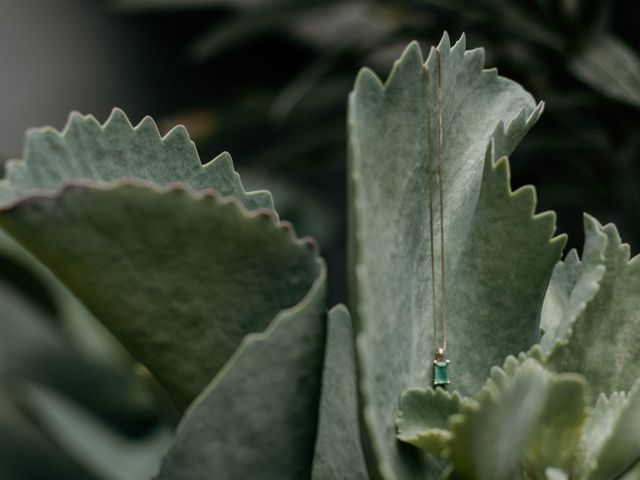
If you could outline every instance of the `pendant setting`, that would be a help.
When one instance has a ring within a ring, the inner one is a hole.
[[[434,387],[443,387],[451,383],[449,377],[448,368],[450,361],[444,358],[444,349],[439,348],[436,353],[434,361],[433,384]]]

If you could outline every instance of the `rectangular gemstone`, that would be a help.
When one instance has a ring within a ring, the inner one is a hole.
[[[438,362],[437,360],[434,364],[434,378],[433,382],[434,386],[448,385],[450,382],[448,372],[449,361],[444,361]]]

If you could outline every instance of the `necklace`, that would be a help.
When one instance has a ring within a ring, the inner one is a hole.
[[[433,375],[433,387],[444,387],[450,383],[448,372],[449,360],[445,358],[446,350],[446,303],[444,215],[444,144],[442,83],[440,51],[436,48],[437,86],[438,158],[438,180],[440,224],[440,260],[439,264],[440,270],[440,316],[442,331],[442,343],[438,344],[436,306],[436,280],[435,276],[436,264],[434,250],[433,188],[434,184],[433,160],[432,121],[432,98],[429,71],[425,64],[425,70],[427,90],[428,116],[427,120],[428,138],[428,192],[430,251],[431,283],[431,296],[433,327],[434,350]]]

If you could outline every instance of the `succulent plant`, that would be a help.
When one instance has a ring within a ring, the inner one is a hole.
[[[301,479],[631,479],[640,477],[640,331],[637,263],[614,229],[585,215],[585,245],[581,258],[572,250],[559,262],[566,236],[554,236],[555,214],[535,212],[535,190],[528,186],[511,191],[507,159],[544,110],[520,85],[483,68],[483,50],[466,50],[464,37],[451,47],[447,34],[425,61],[416,42],[407,48],[384,83],[368,69],[361,71],[349,100],[350,310],[340,304],[326,313],[326,267],[313,240],[297,237],[291,225],[279,219],[268,191],[246,192],[226,152],[203,165],[184,129],[178,126],[163,138],[149,117],[134,127],[119,109],[102,125],[95,118],[74,113],[62,133],[49,128],[30,131],[23,159],[9,163],[0,186],[0,226],[14,238],[0,237],[0,256],[40,289],[23,289],[3,275],[2,349],[0,428],[0,471],[6,478],[193,479],[226,478]],[[427,120],[442,98],[445,178],[442,226],[446,236],[446,276],[434,278],[429,270],[427,149],[442,132]],[[432,389],[432,281],[446,283],[451,386]],[[104,422],[144,418],[148,427],[134,436]],[[11,352],[12,345],[33,344],[29,351]],[[93,374],[93,387],[80,387]]]

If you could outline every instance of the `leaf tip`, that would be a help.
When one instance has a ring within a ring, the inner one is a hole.
[[[383,91],[384,87],[383,83],[377,75],[371,69],[367,67],[361,68],[356,77],[353,91],[358,93],[371,91],[377,94],[379,94]]]
[[[568,240],[568,235],[565,233],[563,233],[551,238],[549,243],[553,246],[557,247],[560,256]],[[554,230],[555,228],[555,220],[554,222]],[[555,215],[554,211],[549,213],[554,213],[554,216]]]
[[[169,144],[172,143],[180,143],[189,142],[195,149],[195,144],[190,138],[188,132],[184,126],[185,125],[176,125],[170,130],[162,137],[162,141]]]
[[[227,151],[223,151],[212,159],[203,164],[204,167],[208,167],[214,164],[219,164],[224,165],[225,168],[229,168],[235,171],[233,161],[231,154]],[[239,179],[239,174],[238,177]]]
[[[339,303],[335,305],[329,310],[329,315],[330,317],[336,315],[350,316],[349,311],[346,305],[342,303]]]
[[[537,122],[544,111],[546,105],[544,101],[540,101],[535,107],[532,111],[529,116],[526,120],[527,125],[536,123]]]
[[[152,137],[154,141],[161,141],[161,136],[158,127],[156,123],[151,116],[147,115],[133,128],[135,131],[144,132]]]
[[[73,130],[80,130],[83,126],[98,132],[102,127],[100,123],[93,114],[86,115],[76,111],[72,111],[69,115],[67,122],[59,135],[62,137],[69,135]],[[43,131],[48,130],[56,130],[44,128]]]
[[[129,127],[133,128],[132,124],[124,111],[118,107],[114,107],[111,112],[105,123],[105,127],[110,124],[119,123],[124,123]]]
[[[437,47],[441,54],[445,55],[445,56],[449,54],[451,47],[450,37],[447,31],[445,30]],[[455,48],[461,45],[463,52],[466,45],[466,40],[462,35],[453,47]]]

